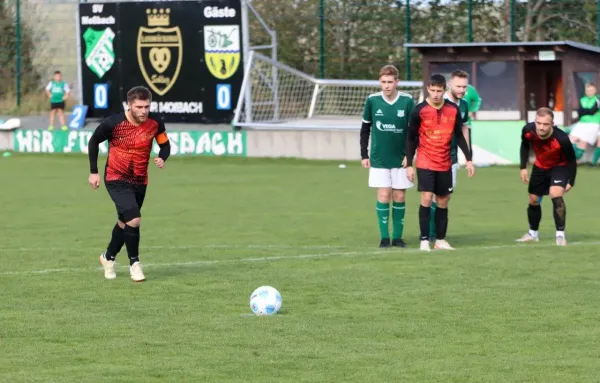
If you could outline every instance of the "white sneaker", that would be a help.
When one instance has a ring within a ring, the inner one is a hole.
[[[563,236],[557,236],[556,239],[556,245],[561,246],[566,246],[567,244],[566,238]]]
[[[115,261],[110,261],[105,258],[105,253],[102,253],[99,258],[100,264],[103,266],[104,270],[104,275],[106,279],[114,279],[116,278],[116,274]]]
[[[520,242],[537,242],[539,241],[539,237],[536,235],[534,235],[529,232],[528,232],[520,238],[515,241]]]
[[[139,262],[135,262],[134,264],[130,266],[130,274],[132,281],[137,282],[141,282],[145,280],[145,277],[140,263]]]
[[[431,251],[430,246],[430,244],[428,240],[421,240],[420,243],[420,251],[424,251],[429,252]]]
[[[451,247],[449,243],[444,239],[441,240],[437,239],[434,246],[435,249],[446,250],[456,250],[452,247]]]

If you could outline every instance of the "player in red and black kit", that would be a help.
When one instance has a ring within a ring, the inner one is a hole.
[[[150,113],[151,92],[145,87],[134,87],[127,94],[128,111],[111,116],[102,121],[90,139],[88,147],[90,168],[89,184],[95,189],[99,188],[100,180],[97,164],[100,143],[108,140],[109,148],[104,177],[105,186],[116,207],[118,220],[112,231],[112,238],[105,252],[100,255],[100,263],[104,266],[105,279],[116,279],[115,259],[124,244],[126,247],[130,263],[130,276],[135,283],[146,280],[139,261],[139,251],[141,210],[148,182],[148,166],[154,139],[161,149],[154,161],[157,167],[162,168],[170,154],[170,143],[167,136],[164,124],[159,116]]]
[[[555,126],[553,121],[554,115],[552,110],[548,108],[539,108],[536,113],[535,122],[526,124],[523,129],[520,151],[520,172],[521,179],[526,185],[528,182],[529,204],[527,211],[529,226],[529,232],[516,241],[521,242],[539,241],[538,231],[542,213],[540,203],[541,197],[549,194],[553,204],[553,212],[556,229],[556,244],[560,246],[566,246],[565,230],[566,218],[566,206],[563,197],[575,184],[577,169],[577,161],[573,147],[567,134]],[[536,159],[529,179],[527,167],[531,147],[534,151]]]
[[[430,251],[430,219],[432,199],[435,194],[437,205],[435,216],[436,235],[435,248],[449,250],[453,249],[445,239],[448,223],[448,201],[453,189],[451,151],[451,144],[453,136],[457,137],[457,142],[467,161],[466,167],[469,178],[474,175],[474,168],[472,162],[472,153],[462,130],[463,122],[458,106],[443,97],[446,89],[446,81],[443,75],[436,74],[431,77],[427,87],[428,97],[414,108],[410,119],[406,144],[407,176],[412,183],[414,179],[413,158],[416,151],[416,162],[418,182],[418,190],[421,194],[421,205],[419,210],[420,238],[420,250],[425,251]]]

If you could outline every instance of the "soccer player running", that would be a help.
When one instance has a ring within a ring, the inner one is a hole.
[[[107,190],[116,207],[118,220],[112,231],[112,237],[105,252],[100,255],[99,259],[104,268],[105,279],[116,279],[115,259],[124,244],[126,247],[130,263],[130,277],[135,282],[143,282],[145,278],[139,259],[141,211],[145,196],[148,182],[148,166],[154,138],[160,147],[158,155],[154,160],[155,165],[162,169],[170,153],[170,143],[166,134],[165,126],[159,116],[149,113],[152,94],[147,88],[139,86],[131,89],[127,94],[128,111],[111,116],[102,121],[90,139],[88,147],[90,168],[89,183],[93,189],[98,189],[100,182],[97,164],[100,143],[108,140],[109,150],[104,175],[104,182]]]
[[[379,75],[379,80],[382,91],[369,95],[364,105],[363,118],[360,136],[360,143],[362,166],[369,169],[368,187],[377,188],[377,200],[376,209],[381,239],[379,247],[386,248],[391,246],[405,248],[407,243],[402,239],[404,226],[405,208],[405,190],[414,186],[412,182],[408,180],[404,166],[406,160],[405,156],[406,136],[408,128],[409,117],[415,105],[412,95],[400,92],[396,89],[399,75],[397,68],[391,65],[387,65],[381,68]],[[389,231],[390,201],[391,199],[393,229],[391,244]],[[370,157],[368,150],[369,136],[371,135]]]
[[[541,196],[549,194],[553,204],[553,212],[556,229],[556,244],[560,246],[566,246],[565,228],[566,222],[566,205],[563,197],[575,184],[577,169],[577,162],[574,150],[566,133],[554,126],[554,115],[552,110],[544,107],[537,110],[535,120],[525,125],[522,131],[522,135],[520,151],[520,176],[523,183],[528,184],[529,202],[527,213],[529,224],[529,232],[516,241],[521,242],[539,241],[538,231],[542,213],[540,203]],[[536,158],[532,169],[531,178],[529,178],[527,168],[529,157],[530,147],[534,152]]]
[[[467,162],[466,167],[468,176],[473,177],[475,170],[472,163],[472,154],[467,141],[463,133],[463,120],[459,109],[457,105],[443,97],[446,89],[446,81],[443,75],[436,74],[430,77],[427,87],[428,98],[416,106],[411,115],[406,143],[407,173],[408,178],[412,183],[416,174],[413,168],[413,159],[416,151],[416,171],[418,179],[418,190],[421,194],[421,202],[419,210],[420,242],[420,251],[430,251],[430,221],[432,201],[435,195],[437,203],[435,214],[436,236],[435,249],[454,250],[445,239],[448,223],[448,203],[450,194],[453,190],[452,181],[451,144],[452,138],[456,137],[458,145],[464,154]]]
[[[450,75],[449,88],[445,93],[444,98],[456,104],[459,108],[463,124],[462,131],[470,147],[472,144],[470,141],[470,120],[468,103],[464,100],[464,96],[467,90],[468,78],[468,74],[461,70],[455,70]],[[458,148],[456,138],[453,136],[451,143],[452,175],[452,188],[454,193],[457,183],[457,174],[460,167],[458,160]],[[435,196],[431,205],[430,234],[430,240],[435,241],[436,236],[435,211],[437,207]]]

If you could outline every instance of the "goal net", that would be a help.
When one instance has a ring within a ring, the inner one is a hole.
[[[360,129],[363,108],[367,95],[380,91],[379,81],[375,80],[347,80],[317,79],[254,51],[250,51],[234,117],[232,124],[237,127],[247,128],[272,129]],[[399,81],[398,90],[411,95],[419,103],[423,98],[423,85],[422,81]]]

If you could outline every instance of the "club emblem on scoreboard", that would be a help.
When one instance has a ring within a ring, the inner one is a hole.
[[[240,29],[238,25],[209,25],[204,27],[204,38],[205,58],[206,64],[210,72],[217,78],[222,80],[230,77],[237,71],[240,61]]]
[[[181,32],[178,26],[170,27],[170,9],[146,9],[148,27],[140,27],[138,35],[137,46],[137,54],[139,67],[146,82],[151,89],[159,95],[164,95],[170,90],[177,80],[181,67],[183,55],[183,42]]]
[[[99,31],[89,28],[85,32],[83,36],[86,48],[85,53],[85,61],[90,70],[94,73],[101,79],[107,71],[111,69],[115,61],[115,55],[113,45],[115,34],[112,29],[109,27]]]

